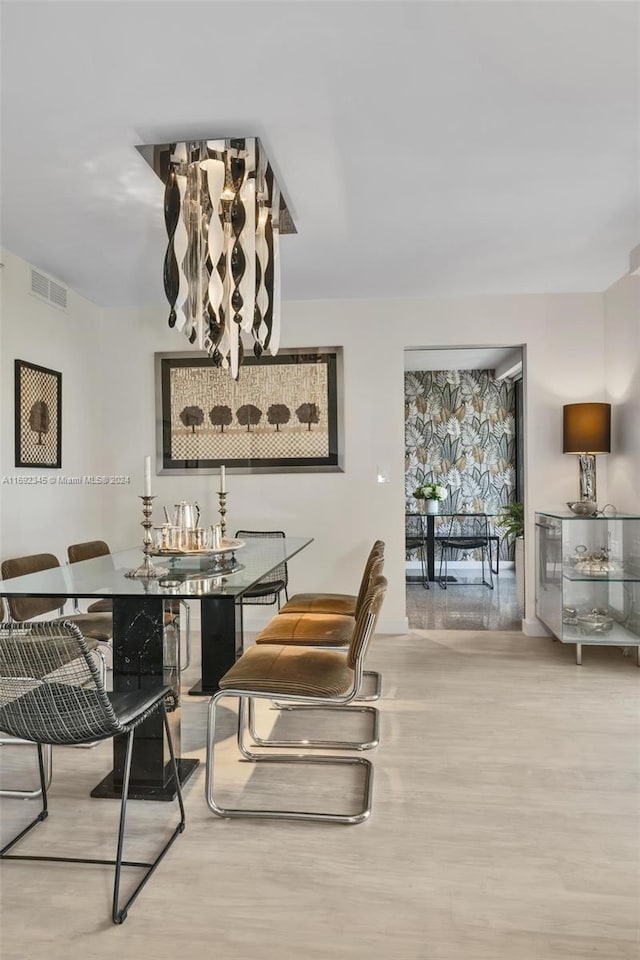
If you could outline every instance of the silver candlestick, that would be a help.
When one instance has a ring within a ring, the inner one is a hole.
[[[218,493],[219,505],[220,523],[222,539],[224,542],[226,529],[226,523],[225,519],[226,513],[226,492],[220,491]]]
[[[153,525],[151,518],[155,496],[148,496],[144,495],[140,497],[142,504],[143,519],[140,524],[144,528],[143,547],[144,559],[142,564],[137,568],[126,573],[125,576],[132,578],[157,579],[167,576],[169,572],[166,568],[157,567],[152,563],[151,559],[153,539],[150,532]]]

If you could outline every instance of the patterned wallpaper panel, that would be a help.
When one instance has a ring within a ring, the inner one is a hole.
[[[491,370],[405,372],[405,487],[407,512],[420,509],[420,502],[413,499],[412,492],[420,484],[436,480],[447,488],[448,497],[440,506],[441,512],[484,512],[497,515],[503,506],[515,499],[516,446],[515,441],[515,396],[513,382],[493,380]],[[510,558],[512,547],[501,543],[501,557]]]

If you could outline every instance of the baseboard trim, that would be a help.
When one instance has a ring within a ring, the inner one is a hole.
[[[532,618],[523,618],[522,623],[522,632],[527,636],[551,637],[553,635],[542,622],[536,617]]]

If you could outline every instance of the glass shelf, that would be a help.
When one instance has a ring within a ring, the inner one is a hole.
[[[578,627],[565,624],[560,638],[561,642],[568,643],[622,646],[640,646],[640,636],[616,621],[608,633],[582,633]]]
[[[601,582],[640,582],[640,573],[633,573],[622,570],[601,574],[589,574],[569,568],[565,568],[563,572],[563,578],[573,582],[588,582],[592,583]]]
[[[623,513],[613,513],[589,515],[580,514],[576,514],[572,512],[553,512],[548,511],[541,512],[537,515],[564,521],[595,522],[609,521],[636,520],[640,519],[640,515]]]

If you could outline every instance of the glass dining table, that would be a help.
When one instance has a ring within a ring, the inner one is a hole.
[[[131,579],[125,574],[140,565],[141,551],[136,548],[7,580],[0,581],[0,597],[59,597],[61,608],[69,598],[84,600],[111,599],[113,603],[113,690],[120,692],[163,685],[171,689],[167,710],[178,763],[180,782],[188,780],[200,761],[180,756],[181,699],[180,694],[180,646],[178,632],[164,627],[171,620],[175,600],[199,601],[201,617],[201,679],[189,693],[209,696],[217,691],[219,681],[242,653],[243,633],[242,596],[282,563],[289,560],[312,542],[312,537],[249,539],[221,568],[215,556],[168,558],[155,558],[155,563],[168,571],[161,579]],[[176,792],[161,716],[157,712],[136,728],[129,795],[131,799],[172,800]],[[113,738],[113,768],[91,792],[91,797],[121,797],[126,744],[126,736]]]

